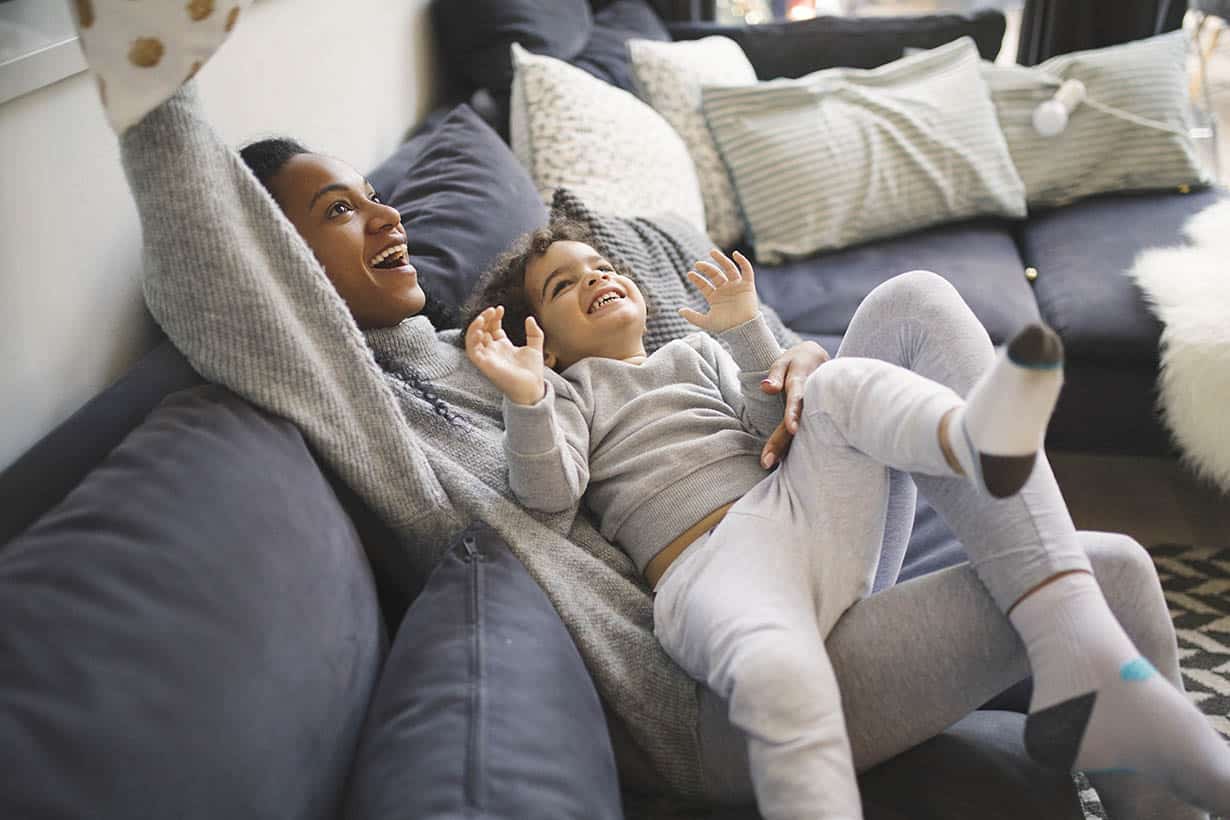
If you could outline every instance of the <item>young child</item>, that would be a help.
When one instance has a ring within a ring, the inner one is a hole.
[[[760,390],[760,381],[781,351],[760,315],[752,265],[736,251],[733,261],[717,251],[687,274],[710,305],[707,314],[681,309],[682,316],[704,331],[645,354],[646,301],[632,278],[595,252],[579,225],[559,222],[533,235],[486,278],[473,303],[483,308],[468,326],[465,340],[468,357],[503,392],[510,484],[524,505],[556,513],[584,499],[606,537],[624,549],[655,591],[655,631],[666,650],[683,668],[729,701],[731,722],[747,734],[752,777],[762,815],[774,818],[859,818],[862,812],[835,679],[823,643],[841,613],[870,590],[883,536],[884,513],[871,489],[887,467],[968,482],[982,496],[1009,497],[1027,483],[1062,381],[1062,349],[1053,332],[1034,324],[1017,335],[964,400],[945,386],[878,359],[838,358],[819,367],[806,383],[803,418],[789,458],[771,475],[759,463],[760,446],[782,417],[783,401]],[[1126,678],[1157,679],[1110,614],[1086,567],[1066,543],[1043,547],[1044,579],[1007,606],[1040,599],[1014,622],[1026,641],[1038,686],[1047,687],[1047,673],[1082,655],[1081,641],[1113,644]],[[1073,696],[1031,714],[1027,738],[1032,753],[1061,768],[1108,759],[1090,743],[1120,746],[1122,737],[1094,719],[1092,693],[1067,682]],[[1091,609],[1089,630],[1060,648],[1044,637],[1055,629],[1046,596],[1078,593]],[[1138,708],[1132,697],[1169,698],[1162,714],[1203,721],[1199,713],[1166,683],[1160,691],[1097,690],[1122,716]],[[1021,573],[1016,555],[978,554],[978,533],[957,531],[983,573]],[[1217,789],[1230,782],[1224,747],[1199,787]],[[1184,757],[1217,751],[1203,736]],[[1051,522],[1028,521],[1031,531],[1047,532]],[[979,523],[986,528],[1000,525],[992,511]],[[1087,603],[1090,584],[1098,600]]]

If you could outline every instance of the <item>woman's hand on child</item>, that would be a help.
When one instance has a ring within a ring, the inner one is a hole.
[[[527,317],[525,324],[527,344],[522,347],[515,346],[504,331],[501,323],[504,313],[503,306],[487,308],[472,321],[465,334],[466,354],[473,364],[515,404],[532,405],[540,401],[545,393],[543,346],[544,335],[533,317]]]
[[[699,289],[709,306],[708,312],[703,314],[685,307],[679,309],[680,315],[690,323],[711,333],[719,333],[752,320],[759,314],[759,304],[755,289],[754,272],[750,261],[738,251],[733,252],[734,262],[719,250],[715,249],[709,253],[714,262],[698,260],[694,269],[687,272],[688,279]]]
[[[786,350],[777,358],[761,385],[762,392],[776,394],[784,391],[786,396],[783,420],[772,433],[762,450],[761,463],[767,470],[784,458],[797,431],[802,410],[804,387],[808,377],[822,364],[831,358],[828,352],[820,345],[812,341],[805,341]]]

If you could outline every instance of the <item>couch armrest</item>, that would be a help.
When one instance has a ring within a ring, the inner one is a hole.
[[[741,45],[761,80],[783,77],[799,77],[816,70],[838,66],[872,68],[902,57],[905,48],[933,48],[966,35],[974,39],[983,59],[994,60],[999,53],[1006,27],[1005,17],[999,10],[987,9],[968,15],[953,14],[860,18],[822,17],[806,21],[769,23],[752,26],[701,22],[678,22],[667,24],[673,40],[685,40],[717,35],[729,37]]]

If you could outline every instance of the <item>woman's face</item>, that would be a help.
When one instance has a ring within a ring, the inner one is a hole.
[[[406,238],[397,210],[380,202],[370,184],[350,166],[326,156],[309,153],[293,156],[270,181],[270,189],[284,212],[308,244],[361,329],[390,327],[421,311],[427,298],[417,282],[417,272],[409,261]]]

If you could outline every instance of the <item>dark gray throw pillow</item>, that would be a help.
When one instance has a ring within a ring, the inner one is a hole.
[[[462,533],[434,571],[401,623],[369,712],[348,789],[345,816],[350,820],[442,820],[466,817],[498,819],[617,820],[623,818],[614,757],[599,698],[573,642],[542,590],[495,532],[478,523]]]
[[[706,259],[714,244],[706,235],[680,217],[667,215],[651,218],[626,218],[596,213],[569,190],[561,188],[555,192],[552,204],[552,217],[575,220],[588,227],[594,238],[595,248],[609,260],[628,268],[649,299],[651,309],[645,336],[646,349],[650,353],[672,340],[692,334],[700,330],[678,315],[677,308],[685,306],[704,312],[708,307],[699,292],[685,277],[696,260]],[[784,348],[799,343],[800,337],[786,327],[773,309],[762,302],[762,311],[773,333]]]
[[[382,655],[383,640],[372,576],[353,528],[293,424],[265,414],[220,387],[205,385],[171,395],[59,504],[0,552],[0,817],[121,819],[334,818]]]
[[[464,301],[479,274],[520,235],[544,225],[548,214],[530,176],[498,134],[464,103],[441,117],[437,117],[368,175],[383,200],[399,210],[405,228],[410,255],[426,291],[438,300],[457,307]]]

